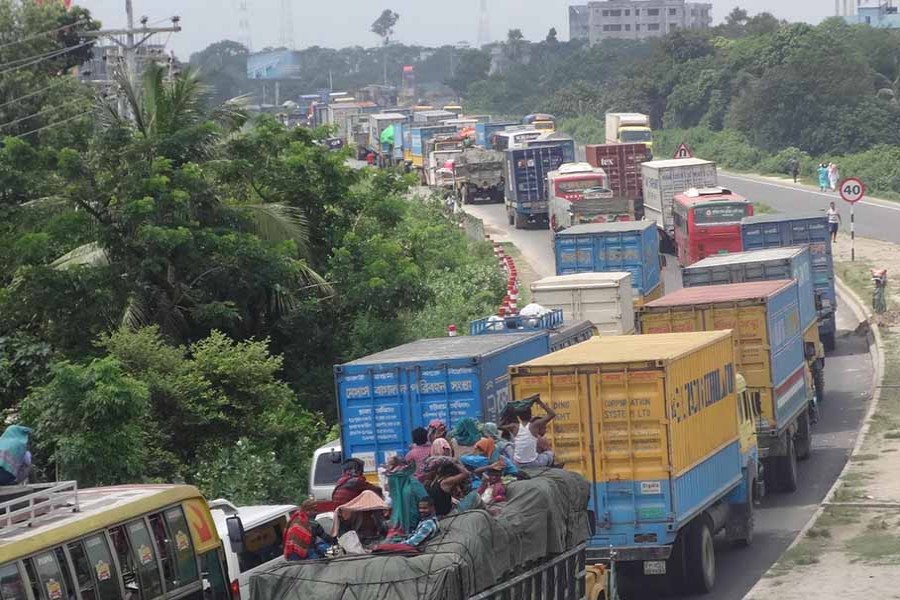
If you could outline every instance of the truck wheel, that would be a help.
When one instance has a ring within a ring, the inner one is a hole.
[[[515,229],[524,229],[526,224],[526,223],[525,219],[519,216],[517,212],[514,215],[514,223]]]
[[[688,527],[686,541],[687,584],[691,591],[702,594],[711,592],[714,586],[716,577],[716,559],[712,531],[708,520],[704,515],[693,521]]]
[[[836,346],[836,340],[835,333],[833,332],[821,336],[821,340],[823,344],[824,348],[827,352],[831,352],[835,350]]]
[[[797,460],[807,460],[811,453],[811,432],[809,412],[807,409],[798,417],[798,430],[794,437],[795,441]]]
[[[508,214],[508,224],[512,227],[515,223],[515,213],[513,212],[508,211],[507,216]]]
[[[823,403],[825,395],[825,377],[824,368],[820,367],[813,372],[814,384],[817,402],[820,406]]]
[[[745,504],[737,505],[733,506],[733,513],[729,519],[728,528],[726,532],[730,543],[735,547],[742,548],[749,547],[752,543],[754,531],[755,520],[753,499],[755,482],[751,477],[748,481],[749,485]]]
[[[787,447],[786,455],[775,458],[773,462],[778,491],[785,493],[791,493],[797,490],[797,485],[798,471],[796,449],[793,436],[788,436],[786,441]]]

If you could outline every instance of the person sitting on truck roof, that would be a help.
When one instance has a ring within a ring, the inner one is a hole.
[[[406,463],[415,463],[415,476],[420,479],[424,469],[425,463],[425,459],[431,455],[431,448],[432,444],[428,441],[428,431],[420,427],[412,430],[412,439],[413,443],[405,457]]]
[[[291,561],[320,559],[324,557],[328,547],[336,544],[336,539],[326,533],[320,524],[313,518],[316,513],[316,499],[309,498],[301,504],[299,509],[291,513],[289,522],[284,534],[283,553],[285,560]]]
[[[552,450],[538,451],[538,439],[546,433],[547,424],[558,415],[536,395],[529,399],[543,409],[546,414],[533,420],[530,404],[527,408],[522,408],[517,411],[517,422],[514,426],[514,447],[513,454],[514,462],[521,468],[532,468],[549,467],[554,464],[554,456]]]
[[[462,496],[461,486],[467,484],[471,475],[463,466],[453,462],[448,462],[439,466],[433,479],[426,488],[434,503],[436,514],[440,516],[447,516],[454,508],[454,496]]]
[[[364,464],[360,459],[352,458],[345,461],[344,466],[343,473],[336,483],[332,496],[332,501],[339,504],[344,504],[352,500],[365,491],[371,491],[375,493],[379,496],[382,496],[382,489],[368,482],[363,474]]]
[[[481,482],[481,477],[488,469],[499,469],[504,475],[517,476],[518,470],[513,461],[497,453],[494,442],[491,438],[483,437],[474,446],[475,450],[474,454],[461,457],[460,460],[465,467],[474,473],[475,479],[472,486],[478,487]]]
[[[508,431],[501,432],[496,423],[490,422],[486,422],[482,428],[482,435],[493,440],[496,448],[495,453],[497,456],[490,457],[495,460],[500,456],[504,456],[512,460],[512,442],[504,436],[509,436]]]
[[[11,425],[5,429],[0,438],[0,485],[13,485],[20,484],[26,481],[30,472],[32,463],[32,456],[29,450],[30,437],[32,429],[18,425]]]
[[[486,471],[478,490],[478,492],[485,504],[489,506],[506,500],[506,488],[501,478],[503,473],[499,470],[494,468],[490,468]]]
[[[472,418],[464,418],[456,423],[450,435],[450,439],[454,454],[457,458],[475,453],[474,445],[482,436],[477,424]]]
[[[435,504],[431,497],[426,496],[418,501],[418,514],[419,520],[415,530],[412,535],[405,539],[402,543],[417,547],[424,543],[439,533],[440,530],[435,511]]]
[[[431,444],[431,456],[436,457],[452,457],[453,453],[451,444],[449,442],[446,438],[436,438]]]
[[[447,439],[447,427],[445,422],[440,419],[433,419],[429,422],[428,429],[428,438],[429,442],[434,443],[435,440],[439,438]]]

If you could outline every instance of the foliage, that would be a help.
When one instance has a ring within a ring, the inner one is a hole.
[[[387,46],[393,33],[393,28],[399,20],[400,16],[399,14],[389,9],[385,9],[371,26],[371,31],[381,38],[384,46]]]

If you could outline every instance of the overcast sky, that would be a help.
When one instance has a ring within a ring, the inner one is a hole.
[[[382,9],[390,8],[401,15],[394,38],[403,43],[433,45],[463,41],[474,43],[477,37],[479,0],[380,0],[292,0],[295,47],[299,49],[311,45],[338,47],[350,45],[375,45],[379,40],[368,30]],[[136,17],[147,14],[151,22],[177,14],[182,18],[183,31],[171,37],[170,45],[182,59],[216,41],[239,38],[239,0],[133,0]],[[503,38],[509,28],[520,28],[528,39],[542,39],[550,27],[556,27],[561,39],[568,39],[567,8],[572,2],[565,0],[487,0],[492,40]],[[752,13],[767,11],[787,20],[816,22],[834,14],[834,0],[712,0],[715,22],[719,22],[733,7],[738,5]],[[279,38],[282,0],[246,0],[254,48],[278,44]],[[86,7],[108,27],[124,26],[125,0],[75,0],[76,4]]]

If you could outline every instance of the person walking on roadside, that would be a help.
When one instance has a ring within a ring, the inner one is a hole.
[[[800,168],[799,160],[795,157],[790,159],[788,167],[791,174],[793,178],[794,183],[797,183],[799,174]]]
[[[829,208],[826,213],[828,223],[832,241],[833,243],[837,243],[837,235],[841,222],[841,217],[835,205],[835,201],[832,201]]]
[[[833,163],[829,163],[828,168],[828,173],[830,188],[832,192],[836,191],[840,176],[839,171],[837,165]]]
[[[820,192],[825,192],[828,187],[829,183],[829,174],[827,165],[825,163],[821,163],[817,170],[818,180]]]

